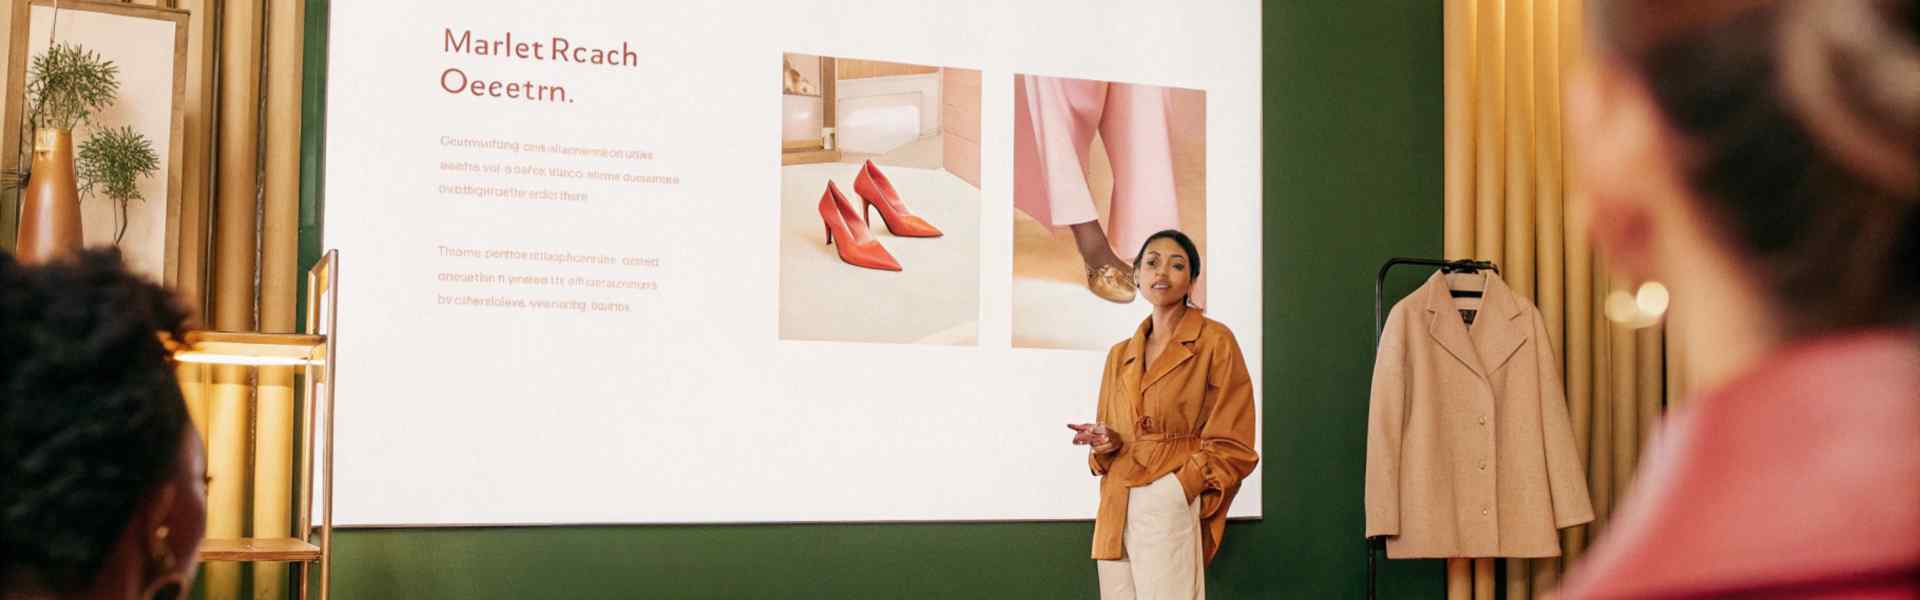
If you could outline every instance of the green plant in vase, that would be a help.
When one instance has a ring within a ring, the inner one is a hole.
[[[89,122],[96,113],[114,103],[119,89],[117,66],[96,53],[74,44],[57,44],[32,59],[26,88],[32,137],[30,169],[7,174],[6,183],[24,187],[19,234],[15,254],[26,263],[46,262],[82,247],[78,186],[73,144],[73,128]]]
[[[10,173],[6,183],[26,186],[20,240],[20,254],[30,260],[46,260],[59,252],[80,247],[79,198],[100,196],[117,203],[113,242],[119,244],[129,225],[130,203],[144,199],[137,184],[158,169],[158,157],[150,140],[130,127],[110,128],[93,132],[81,146],[76,162],[73,146],[73,129],[92,123],[95,115],[117,102],[119,87],[118,66],[80,45],[63,43],[52,46],[32,60],[26,92],[30,103],[29,122],[34,131],[32,168],[22,173]]]
[[[117,213],[114,242],[118,244],[123,237],[129,224],[129,206],[131,202],[144,199],[139,187],[140,179],[152,175],[158,166],[158,157],[150,140],[129,126],[118,128],[108,128],[93,133],[79,148],[77,168],[80,181],[79,192],[84,198],[98,195],[116,203]]]

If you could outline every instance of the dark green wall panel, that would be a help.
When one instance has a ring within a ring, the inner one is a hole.
[[[1438,2],[1301,0],[1263,4],[1263,123],[1264,153],[1264,477],[1265,519],[1230,524],[1226,545],[1208,574],[1209,595],[1222,598],[1358,598],[1364,586],[1361,497],[1366,397],[1372,357],[1372,277],[1380,262],[1394,255],[1437,256],[1441,250],[1442,133],[1441,6]],[[336,598],[744,598],[767,597],[1066,598],[1095,596],[1093,564],[1085,558],[1091,529],[1088,523],[927,524],[577,527],[351,530],[336,534]],[[310,0],[301,223],[302,267],[319,258],[327,0]],[[1435,598],[1443,596],[1443,569],[1437,561],[1397,561],[1383,565],[1382,598]],[[1390,284],[1395,298],[1418,284],[1419,274],[1405,273]]]
[[[1361,598],[1365,576],[1362,501],[1366,408],[1373,352],[1372,284],[1374,271],[1391,255],[1436,256],[1442,251],[1442,19],[1440,2],[1314,0],[1265,2],[1263,31],[1264,139],[1264,416],[1265,520],[1228,539],[1235,552],[1216,561],[1213,589],[1234,590],[1232,597]],[[1381,579],[1382,598],[1441,597],[1444,577],[1438,561],[1389,563]]]

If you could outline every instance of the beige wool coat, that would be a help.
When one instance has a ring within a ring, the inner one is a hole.
[[[1556,530],[1592,521],[1593,514],[1582,461],[1576,449],[1558,371],[1559,366],[1539,311],[1489,272],[1472,326],[1467,325],[1459,308],[1475,308],[1469,298],[1460,303],[1450,295],[1447,276],[1438,273],[1392,309],[1382,336],[1374,372],[1368,426],[1365,490],[1365,535],[1386,537],[1390,558],[1548,557],[1561,555]],[[1466,287],[1479,287],[1477,275],[1452,275]]]

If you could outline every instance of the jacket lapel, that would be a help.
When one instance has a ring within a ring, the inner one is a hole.
[[[1524,314],[1517,299],[1511,289],[1496,275],[1489,273],[1483,305],[1483,318],[1477,322],[1471,333],[1478,355],[1487,374],[1495,373],[1510,359],[1529,337],[1530,324],[1522,322],[1521,318]]]
[[[1448,286],[1442,273],[1435,273],[1421,290],[1426,294],[1426,309],[1429,314],[1428,323],[1428,333],[1438,344],[1480,377],[1487,378],[1487,372],[1482,366],[1479,353],[1450,295]]]
[[[1198,309],[1188,309],[1175,329],[1174,338],[1160,356],[1151,361],[1145,380],[1140,389],[1143,397],[1146,390],[1194,356],[1190,345],[1197,340],[1204,317],[1198,314]],[[1144,349],[1144,336],[1141,336],[1141,344]],[[1151,324],[1151,316],[1147,321]]]
[[[1137,328],[1134,338],[1129,340],[1123,351],[1119,371],[1119,406],[1124,406],[1125,414],[1117,415],[1125,418],[1124,422],[1130,423],[1140,415],[1141,408],[1143,367],[1141,363],[1144,356],[1148,323],[1144,323]]]

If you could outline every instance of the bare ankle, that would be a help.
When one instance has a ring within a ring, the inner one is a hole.
[[[1120,258],[1113,254],[1108,239],[1097,220],[1070,225],[1075,238],[1077,248],[1085,264],[1091,267],[1106,265],[1123,266]]]

